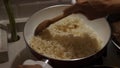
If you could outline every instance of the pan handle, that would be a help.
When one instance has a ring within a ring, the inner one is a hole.
[[[42,59],[41,61],[37,61],[30,59],[26,60],[23,64],[24,65],[36,65],[37,64],[42,66],[42,68],[54,68],[52,66],[48,64],[49,62],[49,60],[47,59]]]

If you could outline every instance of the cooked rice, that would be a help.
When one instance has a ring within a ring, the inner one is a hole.
[[[38,36],[33,36],[31,40],[30,41],[30,46],[39,53],[52,58],[61,59],[71,59],[80,58],[88,56],[92,54],[94,54],[100,50],[101,49],[102,41],[97,35],[97,34],[92,28],[87,25],[80,19],[79,14],[72,14],[65,18],[53,24],[52,24],[47,28]]]

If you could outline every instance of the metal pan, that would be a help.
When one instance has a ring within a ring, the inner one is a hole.
[[[39,59],[40,59],[40,60],[44,58],[44,59],[48,59],[50,62],[50,64],[54,66],[55,65],[61,67],[65,67],[69,66],[67,67],[71,66],[69,67],[73,66],[74,67],[78,65],[82,66],[85,65],[89,64],[99,58],[103,55],[104,51],[110,40],[111,36],[111,28],[109,24],[106,20],[105,18],[102,18],[94,20],[91,21],[87,19],[84,15],[80,14],[80,15],[82,19],[83,20],[98,33],[98,37],[99,35],[100,37],[103,41],[103,45],[101,45],[102,49],[98,52],[95,54],[91,54],[91,55],[86,57],[73,59],[67,60],[63,60],[51,58],[47,56],[43,55],[42,55],[35,50],[30,46],[29,45],[29,40],[30,40],[33,35],[34,37],[34,32],[36,28],[40,23],[41,22],[47,19],[51,19],[63,13],[63,10],[69,6],[71,5],[54,5],[56,6],[51,6],[41,10],[32,15],[29,19],[25,25],[24,30],[24,38],[27,44],[27,45],[32,53]]]

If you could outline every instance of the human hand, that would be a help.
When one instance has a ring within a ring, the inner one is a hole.
[[[106,16],[108,13],[106,12],[106,9],[101,7],[107,6],[103,4],[104,2],[102,2],[98,0],[98,2],[100,2],[98,5],[95,6],[95,7],[94,6],[90,4],[90,2],[89,2],[90,0],[76,0],[78,2],[76,3],[75,4],[67,8],[67,9],[64,10],[64,14],[68,15],[67,14],[71,14],[71,13],[81,13],[84,14],[88,19],[96,19],[96,18],[100,18]],[[93,2],[93,3],[96,3],[96,2]],[[97,9],[95,7],[97,7]],[[102,9],[101,8],[102,8]]]

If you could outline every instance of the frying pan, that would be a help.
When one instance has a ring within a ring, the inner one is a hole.
[[[24,38],[27,44],[27,45],[32,53],[39,59],[41,60],[42,59],[47,59],[51,62],[49,63],[54,66],[55,65],[60,67],[65,66],[63,67],[68,66],[73,66],[82,65],[80,66],[86,65],[101,57],[103,55],[104,51],[110,40],[111,36],[111,28],[109,24],[106,20],[105,18],[101,18],[94,20],[88,20],[83,14],[79,14],[81,18],[82,22],[83,21],[89,26],[95,30],[93,31],[96,31],[99,37],[103,40],[103,44],[100,46],[102,47],[100,51],[94,54],[90,54],[92,55],[86,57],[73,59],[67,60],[63,60],[51,58],[47,56],[43,55],[40,54],[29,45],[29,42],[32,36],[34,36],[34,32],[37,26],[43,21],[47,19],[51,19],[61,14],[63,14],[63,10],[71,5],[67,5],[63,4],[65,5],[56,5],[45,8],[41,10],[40,10],[31,16],[25,25],[24,30]]]

